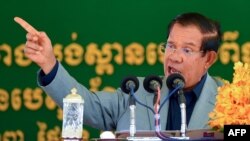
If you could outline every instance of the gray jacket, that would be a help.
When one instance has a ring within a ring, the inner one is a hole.
[[[39,84],[39,85],[62,109],[63,105],[63,98],[68,94],[69,94],[72,88],[76,88],[78,92],[84,99],[84,124],[98,129],[105,130],[109,130],[122,131],[129,130],[130,120],[129,122],[130,117],[129,102],[128,104],[129,95],[125,93],[119,88],[113,93],[100,91],[96,92],[90,92],[87,88],[80,84],[72,77],[69,74],[59,62],[58,71],[53,81],[48,85],[44,87]],[[214,107],[217,93],[217,88],[222,85],[222,82],[214,78],[209,75],[208,74],[205,83],[200,96],[194,108],[188,127],[188,129],[207,129],[210,127],[207,125],[209,118],[208,113],[212,111]],[[155,130],[154,121],[154,115],[152,111],[137,103],[136,106],[136,130]],[[154,95],[146,91],[143,86],[143,78],[139,76],[140,85],[138,90],[136,91],[135,96],[143,103],[152,108],[153,108],[153,101]],[[160,114],[161,129],[163,130],[166,129],[168,112],[169,106],[169,102],[167,101],[162,108]],[[161,103],[168,94],[168,88],[164,84],[161,89]]]

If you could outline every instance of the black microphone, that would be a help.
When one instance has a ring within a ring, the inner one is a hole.
[[[157,94],[156,96],[157,88],[160,87],[161,89],[162,85],[162,79],[158,76],[154,75],[150,75],[146,77],[143,82],[144,89],[150,93],[154,93],[155,94],[154,96],[153,103],[155,106],[157,99]]]
[[[170,75],[169,75],[166,82],[169,89],[173,89],[179,86],[181,90],[182,89],[183,89],[185,85],[185,80],[183,76],[178,73],[174,73]]]
[[[186,101],[183,91],[183,89],[185,85],[185,80],[183,76],[178,73],[174,73],[169,76],[168,75],[167,81],[167,85],[169,89],[174,89],[178,87],[179,87],[178,94],[179,97],[178,98],[180,104],[181,114],[181,130],[180,128],[181,135],[182,137],[186,137],[186,135],[185,135],[187,127],[186,122]]]
[[[123,80],[121,84],[121,87],[122,91],[128,94],[129,94],[132,89],[133,89],[135,93],[139,87],[139,81],[137,77],[133,76],[129,76],[124,79]],[[136,117],[135,119],[136,113],[135,115],[136,101],[134,97],[133,97],[131,93],[130,96],[129,102],[130,114],[130,136],[133,137],[135,136],[136,130],[136,125],[135,121]]]
[[[133,76],[129,76],[125,78],[124,78],[121,83],[121,86],[120,86],[123,92],[127,93],[128,94],[130,93],[131,89],[134,89],[134,93],[135,92],[138,90],[139,86],[139,81],[137,77]]]
[[[154,75],[150,75],[146,77],[143,82],[143,85],[145,89],[146,90],[151,93],[156,92],[158,87],[160,87],[161,89],[162,85],[162,79],[158,76]]]
[[[183,76],[178,73],[174,73],[170,75],[169,75],[166,82],[169,89],[174,89],[178,87],[179,87],[178,93],[179,97],[179,102],[182,103],[186,103],[186,100],[184,96],[183,89],[185,85],[185,80]]]

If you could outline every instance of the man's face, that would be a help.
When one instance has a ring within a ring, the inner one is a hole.
[[[205,64],[206,66],[207,55],[203,56],[203,55],[200,51],[202,40],[203,35],[202,34],[197,27],[193,26],[194,25],[189,26],[185,26],[185,27],[179,24],[175,24],[172,28],[172,29],[167,40],[167,48],[165,49],[164,64],[164,70],[165,76],[168,76],[173,73],[180,73],[185,79],[185,88],[183,89],[192,89],[194,85],[198,83],[203,75],[205,74],[207,70],[206,69]]]

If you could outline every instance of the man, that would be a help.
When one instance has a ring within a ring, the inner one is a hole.
[[[198,13],[185,13],[174,18],[169,26],[169,30],[166,45],[165,43],[164,72],[166,77],[174,73],[179,73],[184,77],[185,81],[184,94],[186,98],[187,112],[187,129],[202,129],[209,128],[207,124],[209,118],[207,114],[213,110],[218,86],[222,85],[222,83],[208,74],[208,70],[216,60],[217,53],[220,42],[221,35],[219,25],[215,22]],[[84,105],[84,124],[103,130],[114,130],[118,131],[129,130],[129,95],[125,94],[119,87],[114,93],[105,92],[101,91],[97,92],[91,92],[85,87],[77,82],[64,68],[61,63],[56,60],[49,37],[43,32],[39,32],[20,19],[14,19],[23,26],[28,32],[26,45],[24,51],[26,56],[38,65],[41,69],[38,74],[38,83],[47,94],[51,96],[57,104],[61,107],[63,106],[63,98],[69,93],[72,88],[77,88],[79,94],[82,95],[85,101]],[[161,130],[179,130],[181,123],[181,117],[178,99],[174,94],[170,99],[162,108],[161,113]],[[155,130],[154,119],[154,115],[149,109],[137,104],[136,113],[136,130]],[[136,94],[137,98],[148,106],[153,108],[153,95],[145,91],[141,85],[141,78],[140,85]],[[169,89],[164,85],[161,92],[163,98],[169,93]]]

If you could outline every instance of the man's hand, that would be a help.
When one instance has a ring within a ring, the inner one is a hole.
[[[56,59],[54,54],[53,49],[51,42],[49,38],[46,34],[45,32],[40,32],[38,31],[32,26],[24,20],[18,17],[15,17],[14,20],[20,25],[28,32],[26,36],[27,39],[26,44],[24,49],[24,53],[26,57],[27,57],[37,64],[37,65],[41,67],[45,74],[47,74],[51,71],[54,66],[56,62]]]

